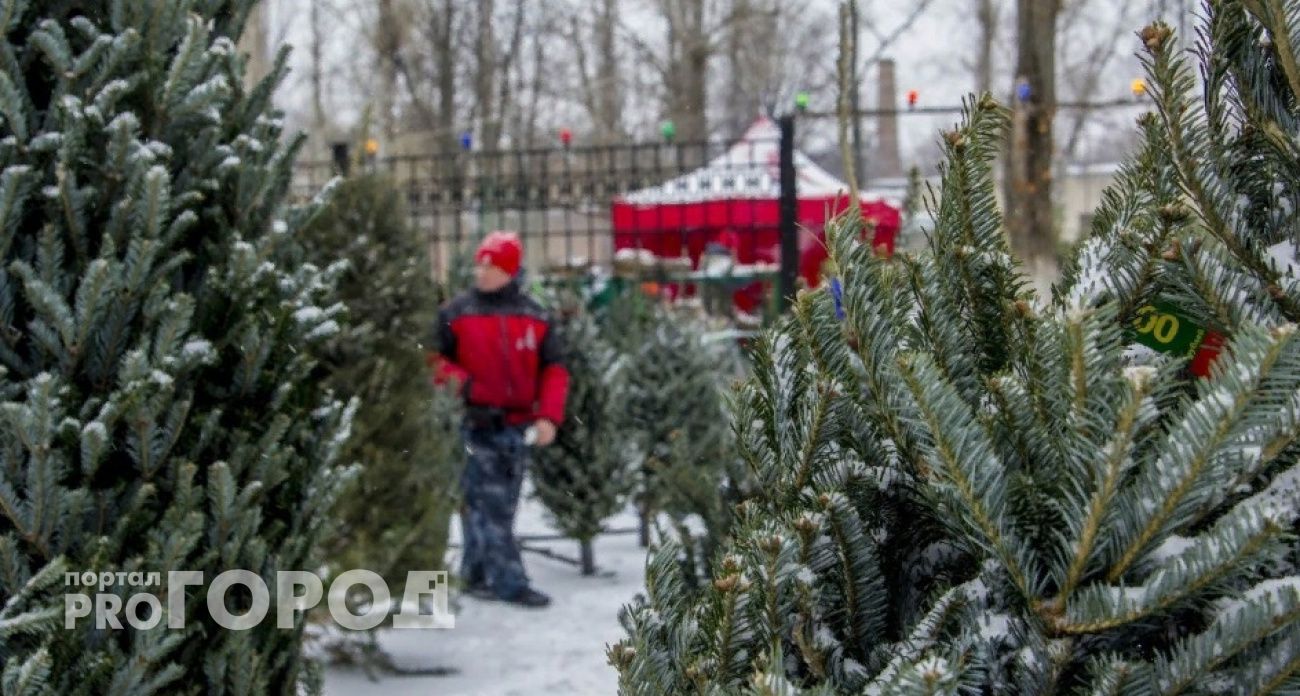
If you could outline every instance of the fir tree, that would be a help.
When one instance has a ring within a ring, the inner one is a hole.
[[[1119,183],[1109,189],[1094,221],[1093,232],[1070,269],[1057,301],[1068,301],[1068,292],[1096,294],[1118,302],[1123,320],[1135,320],[1137,312],[1151,300],[1166,300],[1201,327],[1230,335],[1244,324],[1271,326],[1300,321],[1300,275],[1294,249],[1300,238],[1295,222],[1300,187],[1295,184],[1300,171],[1294,135],[1300,130],[1300,121],[1294,112],[1300,90],[1300,72],[1295,63],[1296,40],[1289,27],[1297,12],[1294,2],[1215,2],[1195,51],[1204,80],[1198,100],[1197,74],[1186,62],[1169,27],[1158,23],[1145,28],[1140,35],[1155,111],[1141,119],[1144,149],[1121,173]]]
[[[624,362],[603,335],[594,318],[589,313],[571,306],[562,306],[557,327],[567,351],[566,364],[570,374],[570,387],[565,421],[553,446],[535,451],[533,479],[537,495],[552,515],[558,530],[580,542],[583,574],[590,575],[596,573],[592,541],[603,530],[605,521],[622,508],[632,484],[627,441],[619,426],[619,414],[624,398]]]
[[[246,569],[260,575],[274,593],[276,571],[318,568],[316,548],[345,473],[335,465],[351,414],[316,383],[311,348],[340,331],[331,287],[336,269],[276,264],[309,213],[281,209],[300,139],[282,140],[282,124],[269,99],[286,70],[283,52],[271,77],[248,92],[242,86],[243,60],[234,49],[252,0],[125,0],[77,2],[0,1],[0,294],[0,583],[0,689],[7,694],[296,693],[309,673],[299,651],[302,616],[295,630],[276,629],[274,615],[246,632],[221,629],[207,612],[203,585],[185,593],[185,629],[133,630],[121,615],[123,630],[96,630],[91,618],[64,629],[64,592],[96,593],[97,588],[63,586],[63,573],[151,571],[199,570],[207,583],[224,570]],[[106,594],[155,593],[167,608],[165,588],[113,586]],[[235,591],[225,600],[233,613],[244,614],[252,599]]]
[[[1261,253],[1282,241],[1294,256],[1294,219],[1257,203],[1293,210],[1296,126],[1292,31],[1295,4],[1217,2],[1210,6],[1201,54],[1209,87],[1202,120],[1189,96],[1193,83],[1161,24],[1143,32],[1159,116],[1142,124],[1147,145],[1126,169],[1097,217],[1098,237],[1088,243],[1050,308],[1038,308],[1006,251],[989,168],[1005,116],[988,97],[972,105],[961,126],[944,138],[947,157],[928,253],[883,260],[858,243],[858,222],[842,217],[830,229],[833,290],[801,296],[794,315],[758,351],[740,446],[759,483],[741,514],[712,585],[693,596],[671,543],[655,552],[648,567],[647,595],[624,614],[630,637],[610,650],[624,693],[1199,693],[1272,694],[1300,687],[1300,592],[1291,530],[1300,511],[1296,452],[1300,423],[1300,342],[1288,304],[1295,275]],[[1149,319],[1142,311],[1159,298],[1230,336],[1212,369],[1200,379],[1186,374],[1186,354],[1141,355],[1131,347]]]
[[[336,188],[331,201],[300,235],[307,262],[323,265],[340,258],[349,264],[339,279],[338,298],[345,305],[352,324],[319,349],[326,386],[342,396],[361,400],[343,457],[364,467],[359,478],[339,501],[339,527],[327,546],[331,565],[338,569],[366,568],[382,575],[397,599],[409,570],[442,569],[450,518],[455,506],[463,453],[459,432],[459,399],[448,390],[431,388],[420,339],[428,334],[442,295],[433,283],[425,244],[409,226],[398,190],[379,175],[349,179]]]
[[[642,544],[648,543],[649,526],[659,512],[667,513],[676,523],[695,518],[695,532],[717,537],[726,524],[728,511],[719,492],[726,489],[731,451],[731,424],[727,416],[725,394],[739,374],[739,359],[732,346],[722,341],[708,341],[709,324],[683,310],[653,305],[631,322],[633,328],[622,335],[627,359],[623,430],[634,446],[634,466],[639,470],[635,496],[643,518]]]

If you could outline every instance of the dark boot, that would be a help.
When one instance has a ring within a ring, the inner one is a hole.
[[[524,589],[512,597],[502,600],[509,603],[528,608],[546,608],[551,602],[551,598],[547,595],[530,587],[525,587]]]
[[[496,595],[491,588],[486,582],[479,582],[467,586],[464,593],[474,598],[484,600],[496,599]]]

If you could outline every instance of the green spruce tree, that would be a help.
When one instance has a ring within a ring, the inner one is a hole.
[[[649,544],[649,532],[658,513],[667,513],[679,531],[712,537],[720,535],[729,515],[722,495],[729,483],[728,472],[732,463],[731,428],[726,408],[726,393],[740,374],[737,350],[726,340],[710,340],[714,327],[688,310],[654,305],[641,314],[623,340],[627,362],[626,395],[623,407],[623,429],[633,446],[633,467],[638,471],[635,495],[642,517],[642,544]]]
[[[566,363],[571,377],[565,420],[553,445],[536,451],[533,464],[533,480],[538,497],[552,515],[556,529],[579,542],[583,575],[596,573],[593,540],[604,528],[606,520],[623,508],[633,480],[628,462],[628,442],[620,427],[620,410],[623,404],[625,362],[606,340],[592,315],[568,301],[560,303],[557,330],[566,349]]]
[[[286,70],[283,52],[270,78],[246,92],[236,42],[254,3],[250,0],[128,0],[36,2],[0,1],[0,364],[0,633],[0,691],[6,694],[298,693],[311,675],[299,651],[302,616],[293,631],[277,629],[274,614],[244,632],[221,628],[207,611],[205,586],[224,570],[250,569],[276,593],[276,571],[319,568],[318,543],[345,475],[337,462],[351,413],[316,382],[312,347],[341,330],[331,286],[336,269],[278,264],[309,215],[282,208],[299,139],[285,139],[270,96]],[[157,627],[139,630],[120,612],[104,631],[88,616],[65,629],[65,593],[153,594],[164,609],[135,613]],[[150,586],[69,587],[63,573],[161,573],[161,583]],[[168,599],[167,571],[201,570],[204,582]],[[234,614],[247,612],[253,599],[237,587],[225,599]],[[167,629],[181,606],[184,628]]]
[[[858,242],[857,221],[842,218],[831,229],[832,289],[800,297],[794,316],[763,343],[748,392],[752,411],[740,414],[742,452],[760,483],[746,503],[711,585],[692,595],[671,543],[655,552],[648,567],[647,594],[625,612],[630,637],[610,650],[624,693],[903,694],[964,693],[1068,694],[1283,693],[1300,686],[1300,594],[1293,529],[1300,511],[1297,440],[1300,435],[1300,345],[1289,303],[1296,288],[1294,226],[1296,106],[1294,3],[1213,2],[1200,52],[1209,88],[1200,106],[1189,96],[1196,83],[1162,24],[1143,31],[1158,115],[1143,122],[1146,145],[1106,196],[1096,230],[1048,307],[1038,307],[1007,253],[989,168],[1004,121],[1003,111],[987,97],[972,104],[961,126],[944,138],[948,156],[927,253],[884,261]],[[1211,370],[1189,375],[1190,349],[1138,351],[1159,304],[1171,315],[1228,336]]]
[[[443,569],[450,517],[455,508],[463,451],[458,430],[460,400],[447,390],[431,388],[421,339],[429,334],[442,294],[432,281],[427,251],[419,235],[409,226],[399,191],[381,176],[371,175],[349,179],[337,187],[329,204],[300,235],[305,261],[323,266],[340,259],[348,263],[338,282],[338,296],[352,322],[318,349],[326,386],[342,397],[356,397],[361,401],[343,457],[364,466],[361,475],[339,502],[339,525],[326,546],[331,567],[339,571],[362,567],[382,575],[398,599],[409,570]]]

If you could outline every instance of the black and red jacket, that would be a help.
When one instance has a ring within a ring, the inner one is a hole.
[[[440,384],[454,381],[462,385],[467,405],[502,410],[507,425],[524,425],[543,418],[558,425],[563,421],[569,374],[562,361],[562,348],[544,309],[521,291],[515,281],[503,289],[489,293],[473,290],[456,297],[440,310],[435,330],[435,354],[430,355],[434,381]]]

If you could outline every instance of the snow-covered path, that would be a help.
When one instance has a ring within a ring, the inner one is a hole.
[[[606,536],[597,540],[595,556],[601,571],[613,571],[613,577],[583,578],[576,567],[533,553],[524,553],[526,567],[535,585],[552,596],[554,603],[545,610],[528,610],[462,596],[454,630],[405,630],[384,632],[379,640],[398,666],[410,669],[449,667],[458,671],[452,676],[382,676],[374,683],[361,670],[329,668],[325,682],[325,696],[429,695],[446,696],[530,696],[546,694],[610,696],[616,693],[616,672],[606,663],[605,646],[623,637],[616,613],[643,588],[645,554],[634,535]],[[542,507],[537,501],[527,497],[522,503],[516,531],[521,534],[550,533]],[[576,542],[532,542],[567,556],[577,556]],[[611,521],[610,527],[634,527],[636,515],[630,510]],[[455,549],[449,557],[449,567],[456,568]],[[453,542],[460,536],[453,524]]]

